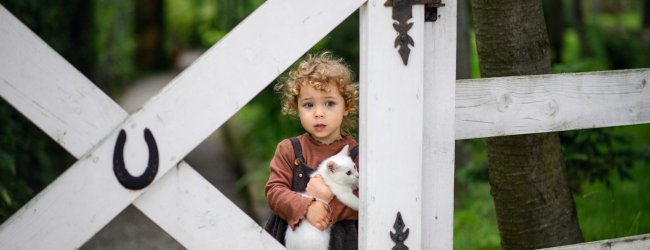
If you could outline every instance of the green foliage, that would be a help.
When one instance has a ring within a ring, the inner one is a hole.
[[[584,58],[581,54],[581,46],[589,46],[589,43],[582,44],[576,31],[572,29],[568,29],[564,35],[564,49],[561,53],[562,63],[552,65],[552,71],[556,73],[581,72],[600,71],[608,69],[608,64],[605,57]],[[596,45],[590,45],[593,47],[600,47],[597,42]]]
[[[581,226],[585,240],[590,241],[622,237],[633,235],[645,234],[650,232],[650,215],[648,213],[650,206],[650,196],[647,195],[647,190],[650,190],[650,169],[649,165],[637,164],[629,170],[630,175],[635,177],[633,181],[621,178],[616,172],[608,176],[606,182],[582,183],[583,194],[574,197],[578,211]]]
[[[172,51],[190,47],[195,47],[208,48],[218,41],[229,31],[255,9],[265,1],[263,0],[193,0],[188,1],[182,0],[165,0],[166,19],[165,23],[168,35],[167,42],[168,50]]]
[[[73,158],[56,145],[44,134],[5,102],[0,100],[0,224],[55,178],[69,165],[73,162]]]
[[[471,151],[471,159],[466,165],[459,168],[456,173],[456,180],[464,185],[471,183],[478,182],[488,182],[489,179],[487,170],[488,166],[487,150],[483,139],[472,139],[468,140]]]
[[[562,52],[562,63],[553,65],[553,73],[597,71],[619,69],[641,68],[650,66],[650,44],[640,39],[641,35],[641,16],[635,12],[624,12],[610,15],[599,15],[598,18],[593,17],[588,19],[586,23],[586,34],[585,41],[580,41],[579,36],[576,30],[572,28],[567,29],[563,35],[564,39],[564,49]],[[585,57],[581,54],[581,47],[585,47],[592,52],[593,56]]]
[[[580,192],[581,183],[587,181],[591,182],[600,181],[604,182],[606,187],[611,188],[610,176],[615,173],[623,180],[633,179],[629,172],[629,168],[633,166],[636,162],[643,164],[650,164],[650,155],[648,150],[649,144],[643,145],[632,143],[632,137],[627,134],[615,132],[615,128],[601,128],[597,129],[569,131],[561,132],[560,135],[564,152],[570,186],[573,192]]]
[[[454,216],[454,249],[500,249],[500,242],[499,233],[497,227],[496,213],[493,201],[490,195],[490,185],[486,182],[469,182],[467,188],[466,195],[460,204],[456,204],[456,210]]]
[[[122,92],[126,86],[128,81],[134,78],[136,70],[134,59],[136,45],[134,33],[134,6],[132,2],[123,0],[118,1],[100,0],[95,0],[96,29],[101,32],[95,33],[94,44],[94,48],[98,56],[96,64],[96,73],[93,80],[100,86],[105,86],[105,91],[114,96]]]

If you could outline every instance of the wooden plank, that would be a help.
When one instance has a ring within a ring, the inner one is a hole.
[[[141,172],[148,154],[144,152],[144,143],[140,136],[145,127],[152,130],[158,144],[160,164],[157,180],[191,150],[322,37],[361,5],[363,1],[341,1],[337,4],[324,0],[307,2],[296,0],[267,2],[263,5],[156,96],[118,127],[126,130],[130,138],[125,153],[129,170],[135,175]],[[114,217],[120,211],[144,192],[125,190],[115,179],[111,164],[112,153],[118,130],[114,131],[101,142],[6,222],[0,229],[0,241],[3,246],[24,246],[28,248],[77,248]],[[301,34],[298,38],[281,34]]]
[[[650,234],[642,234],[644,235],[639,235],[627,237],[597,241],[578,244],[549,248],[543,248],[549,250],[586,250],[597,249],[620,250],[629,250],[650,249]]]
[[[456,24],[457,6],[456,1],[445,1],[445,6],[438,9],[439,19],[435,22],[425,22],[425,32],[424,87],[424,132],[422,181],[423,185],[422,200],[422,235],[423,240],[421,249],[453,249],[454,176],[455,146],[454,126],[456,70]]]
[[[558,131],[650,123],[650,69],[635,69],[611,71],[582,73],[493,78],[458,81],[456,93],[456,139],[463,139]]]
[[[158,225],[188,249],[284,249],[283,246],[225,196],[186,163],[182,162],[177,167],[169,172],[133,203]]]
[[[57,53],[0,5],[0,95],[42,130],[55,140],[74,156],[78,158],[85,153],[105,136],[107,129],[112,129],[127,117],[127,113]],[[114,127],[106,128],[107,123]]]
[[[396,232],[393,227],[398,211],[402,216],[403,220],[410,233],[404,244],[416,250],[421,247],[421,222],[422,166],[423,84],[424,13],[422,5],[413,6],[413,16],[411,20],[414,24],[409,33],[415,42],[415,47],[411,48],[408,66],[404,66],[394,43],[397,33],[393,30],[392,9],[384,6],[384,0],[370,0],[361,8],[360,17],[361,42],[360,59],[360,161],[360,196],[361,204],[359,225],[360,229],[360,249],[386,249],[395,245],[388,232]]]
[[[33,122],[70,152],[74,156],[79,158],[102,138],[112,131],[128,115],[112,99],[99,90],[86,78],[35,35],[8,13],[0,14],[4,24],[12,25],[11,32],[14,36],[0,36],[0,50],[3,55],[14,55],[0,58],[0,65],[30,65],[30,67],[0,67],[0,77],[3,81],[0,87],[0,95],[21,112],[31,118]],[[259,227],[243,212],[186,163],[181,162],[175,171],[168,172],[146,192],[135,201],[134,205],[184,246],[190,249],[226,246],[230,249],[245,249],[240,239],[245,240],[247,247],[273,249],[283,247]],[[60,118],[84,109],[96,111],[87,113],[82,112],[69,120]],[[170,216],[160,211],[183,211]],[[197,220],[212,222],[208,225],[196,223]],[[46,80],[63,83],[52,84]],[[0,26],[0,30],[4,30],[8,26]],[[233,225],[232,221],[238,221],[239,225]],[[10,227],[8,222],[1,227]],[[219,211],[217,214],[205,211]],[[44,91],[46,96],[36,89]],[[102,117],[98,117],[100,109]],[[20,84],[8,85],[13,82]],[[0,7],[0,12],[6,11]],[[55,137],[61,134],[66,136]],[[60,119],[48,119],[54,117]]]

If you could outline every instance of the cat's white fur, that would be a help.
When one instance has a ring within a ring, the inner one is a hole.
[[[325,182],[337,199],[347,206],[358,211],[359,205],[359,199],[352,191],[358,187],[359,175],[354,162],[348,154],[348,144],[338,153],[328,158],[321,162],[318,168],[310,177],[320,174]],[[315,227],[305,218],[299,224],[294,231],[288,226],[285,236],[285,244],[288,250],[316,250],[320,249],[327,250],[329,246],[331,226],[322,231]]]

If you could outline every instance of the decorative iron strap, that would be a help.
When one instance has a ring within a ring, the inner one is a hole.
[[[413,38],[408,35],[408,32],[414,24],[408,22],[412,17],[412,5],[417,4],[425,4],[425,21],[435,21],[438,19],[437,8],[445,6],[440,0],[388,0],[383,4],[387,7],[392,7],[392,17],[396,22],[392,23],[394,28],[399,34],[395,40],[394,47],[399,47],[398,52],[400,55],[404,64],[407,66],[410,52],[409,45],[414,46],[415,44]]]
[[[409,234],[409,229],[404,230],[405,226],[400,212],[398,210],[396,220],[393,227],[395,229],[395,233],[391,232],[390,231],[390,235],[391,239],[397,244],[391,249],[394,250],[406,250],[410,249],[404,244],[404,242],[407,238]]]

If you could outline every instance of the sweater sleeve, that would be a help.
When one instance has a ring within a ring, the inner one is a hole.
[[[303,217],[304,218],[311,200],[291,190],[293,175],[292,169],[294,160],[293,152],[293,148],[289,140],[284,140],[278,144],[274,157],[270,164],[270,175],[265,187],[265,194],[269,205],[272,211],[277,215],[287,221],[288,224],[294,229]]]

